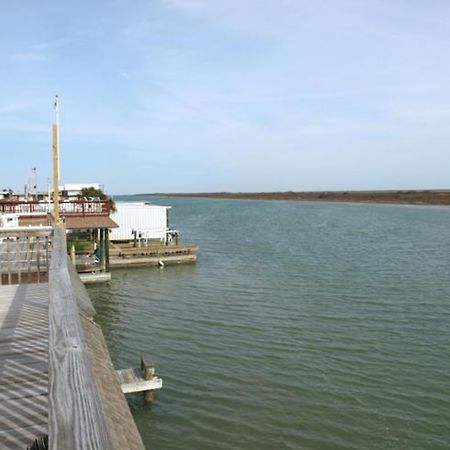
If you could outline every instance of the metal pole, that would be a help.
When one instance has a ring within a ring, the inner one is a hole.
[[[38,200],[37,195],[37,168],[35,167],[33,167],[32,170],[34,176],[33,185],[33,191],[35,198],[35,200]]]

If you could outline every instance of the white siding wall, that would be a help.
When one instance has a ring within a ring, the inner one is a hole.
[[[133,240],[133,229],[141,233],[143,238],[152,239],[165,239],[167,230],[167,215],[170,207],[160,206],[141,203],[126,203],[116,202],[117,212],[111,213],[111,217],[120,227],[111,230],[110,237],[111,240]]]

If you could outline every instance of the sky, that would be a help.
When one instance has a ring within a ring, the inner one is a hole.
[[[54,120],[53,101],[56,93],[60,98],[61,181],[67,183],[99,182],[110,194],[166,192],[411,189],[450,189],[450,0],[133,0],[85,1],[22,0],[0,2],[0,188],[22,189],[36,166],[39,188],[45,190],[51,171],[51,125]]]

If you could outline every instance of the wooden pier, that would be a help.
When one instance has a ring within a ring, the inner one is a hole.
[[[42,442],[42,447],[54,450],[103,449],[122,449],[143,450],[144,446],[122,391],[121,381],[114,368],[100,327],[94,322],[95,310],[81,281],[66,254],[65,229],[56,227],[49,238],[52,247],[48,275],[48,282],[0,286],[0,446],[1,450],[32,449],[35,441]]]

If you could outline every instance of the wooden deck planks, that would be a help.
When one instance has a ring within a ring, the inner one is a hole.
[[[37,438],[49,434],[49,448],[57,450],[83,448],[144,450],[143,443],[121,390],[101,329],[91,320],[95,312],[87,293],[75,271],[68,270],[65,252],[65,230],[56,230],[58,240],[52,261],[50,283],[9,285],[0,286],[0,450],[26,449]],[[27,253],[31,261],[31,248]]]
[[[0,286],[0,448],[7,450],[23,449],[30,445],[33,439],[41,435],[47,434],[48,414],[48,358],[47,354],[48,344],[48,284],[25,284],[21,285]]]

